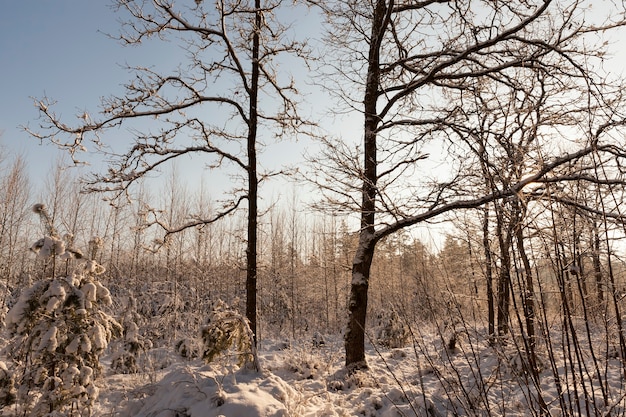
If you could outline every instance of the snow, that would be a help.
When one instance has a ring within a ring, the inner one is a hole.
[[[81,337],[77,336],[66,346],[65,351],[66,353],[70,355],[74,355],[78,353],[81,342]]]
[[[108,343],[107,340],[107,333],[104,327],[100,324],[96,324],[89,333],[89,335],[96,349],[100,350],[105,349]]]
[[[194,367],[187,365],[174,365],[170,371],[158,384],[153,395],[144,401],[138,401],[126,410],[124,415],[142,417],[155,416],[166,417],[180,415],[193,417],[244,416],[256,416],[279,417],[288,415],[285,406],[279,399],[283,392],[290,389],[285,382],[276,377],[259,375],[240,375],[220,380],[216,374],[206,367]]]
[[[39,282],[31,287],[24,290],[21,294],[15,305],[7,312],[5,319],[6,326],[9,330],[16,329],[21,333],[28,324],[24,319],[29,309],[29,302],[42,288],[45,284],[43,282]]]
[[[46,236],[35,242],[31,247],[31,251],[37,254],[38,258],[44,259],[48,258],[54,254],[61,255],[65,253],[65,243],[61,239],[54,237]]]
[[[11,371],[16,376],[24,375],[26,383],[43,382],[39,398],[35,398],[32,416],[40,408],[48,411],[60,392],[68,398],[68,407],[88,410],[84,415],[127,417],[293,417],[397,417],[500,416],[519,417],[529,415],[564,416],[626,415],[626,387],[622,378],[626,369],[620,358],[619,339],[611,322],[590,324],[573,316],[565,334],[561,333],[559,316],[552,317],[535,339],[538,379],[534,377],[525,351],[530,343],[519,334],[511,334],[501,340],[490,340],[484,325],[459,318],[453,322],[409,324],[402,312],[392,310],[377,317],[378,324],[367,331],[366,359],[370,369],[347,371],[344,365],[342,336],[313,332],[299,340],[261,339],[258,351],[260,371],[254,371],[241,360],[253,346],[230,339],[235,336],[251,339],[249,327],[238,313],[219,301],[215,303],[202,332],[186,341],[191,346],[201,338],[224,347],[214,351],[210,365],[197,358],[200,350],[183,349],[187,354],[183,357],[176,345],[152,347],[128,313],[125,337],[115,344],[109,344],[114,328],[121,334],[121,327],[103,312],[93,309],[110,301],[111,293],[97,281],[70,276],[39,282],[24,290],[6,316],[7,330],[16,334],[10,344],[6,361],[27,357],[35,370],[27,370],[0,361],[0,400],[16,393],[7,387]],[[0,416],[16,416],[20,408],[0,407]],[[31,398],[22,385],[18,389],[19,399]],[[572,332],[576,333],[576,345],[570,345]],[[75,325],[69,333],[68,323],[75,319]]]
[[[83,285],[81,289],[83,292],[85,296],[86,301],[93,302],[97,300],[96,294],[97,296],[97,288],[95,284],[91,282],[88,282]]]
[[[141,374],[120,375],[109,372],[102,387],[96,415],[171,417],[178,416],[199,417],[258,416],[337,417],[354,416],[379,417],[476,415],[509,416],[527,416],[531,409],[538,411],[536,399],[539,391],[546,403],[550,416],[561,416],[559,393],[549,366],[543,367],[540,386],[536,388],[520,366],[513,346],[492,346],[478,339],[460,338],[456,350],[447,350],[445,341],[433,333],[424,333],[413,345],[401,348],[366,347],[369,370],[347,375],[343,365],[342,340],[337,336],[325,336],[326,342],[321,346],[307,340],[289,344],[281,341],[263,341],[259,352],[263,372],[256,373],[228,365],[234,361],[226,359],[207,365],[198,360],[174,359],[173,351],[164,368]],[[596,401],[589,415],[594,415],[596,408],[600,413],[612,410],[617,414],[625,412],[619,360],[607,358],[606,379],[609,402],[604,405],[596,376],[590,375],[586,387],[589,401]],[[567,401],[573,401],[573,381],[563,376],[561,392]],[[587,415],[581,394],[581,413],[575,415]],[[147,361],[158,369],[158,360]]]
[[[367,278],[366,280],[365,275],[359,272],[353,272],[352,274],[352,278],[351,285],[354,286],[365,285],[367,282]]]
[[[97,297],[102,300],[102,302],[106,305],[111,305],[112,303],[112,299],[109,290],[100,283],[96,281],[95,286],[96,284],[96,289]],[[102,266],[98,265],[96,266],[94,272],[99,274],[104,272],[104,268]]]
[[[58,330],[57,327],[53,326],[44,334],[40,340],[40,343],[38,349],[40,351],[46,350],[49,352],[53,352],[57,349],[58,345],[57,338],[57,334]]]

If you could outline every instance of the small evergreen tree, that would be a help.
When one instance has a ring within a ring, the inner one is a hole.
[[[254,341],[254,337],[247,320],[239,313],[227,305],[221,300],[217,300],[213,304],[205,325],[202,330],[203,352],[202,357],[208,364],[221,354],[226,354],[232,347],[236,350],[237,361],[239,366],[243,368],[251,368],[256,371],[260,371],[260,367]]]
[[[109,291],[96,278],[104,272],[104,268],[93,260],[97,244],[90,245],[90,259],[85,259],[79,251],[68,249],[65,241],[59,238],[44,205],[38,204],[33,209],[42,219],[46,228],[47,235],[35,243],[31,249],[39,257],[53,262],[52,277],[37,282],[22,292],[18,300],[8,313],[6,319],[6,326],[12,338],[7,349],[7,356],[15,362],[15,381],[18,403],[23,409],[24,416],[57,416],[90,415],[99,391],[93,382],[100,372],[99,359],[112,337],[121,331],[121,326],[101,308],[112,303]],[[62,277],[55,277],[55,259],[66,260],[66,272],[71,259],[81,259],[81,267],[75,272]]]
[[[12,405],[15,401],[16,397],[16,393],[14,383],[14,377],[13,373],[9,370],[4,362],[0,361],[0,410],[4,407]]]
[[[382,312],[378,317],[378,327],[376,333],[376,340],[381,346],[389,348],[400,348],[406,346],[410,340],[411,333],[406,321],[393,309],[391,310]]]
[[[152,346],[151,342],[140,334],[138,323],[139,315],[136,310],[137,304],[135,299],[132,295],[128,295],[128,302],[126,310],[119,319],[120,323],[123,328],[123,333],[121,339],[117,342],[119,343],[112,358],[111,367],[115,372],[126,374],[140,373],[140,365],[138,361],[139,357],[148,350]]]

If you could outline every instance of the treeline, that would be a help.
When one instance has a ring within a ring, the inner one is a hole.
[[[172,344],[195,337],[211,302],[219,298],[243,311],[245,299],[245,218],[236,214],[217,222],[187,229],[164,238],[162,225],[176,227],[194,216],[207,215],[214,203],[204,190],[190,190],[174,172],[157,189],[139,188],[128,200],[106,201],[103,194],[82,193],[76,172],[56,166],[38,193],[22,158],[5,159],[1,166],[0,185],[4,191],[0,205],[0,265],[4,286],[3,302],[5,312],[22,288],[36,280],[50,276],[52,266],[30,255],[28,249],[45,231],[31,208],[36,201],[45,204],[57,229],[74,248],[85,251],[94,235],[104,239],[97,260],[108,269],[103,281],[111,290],[119,311],[136,314],[146,336],[156,343]],[[407,230],[382,240],[372,267],[370,327],[376,328],[378,320],[392,310],[409,323],[434,323],[449,329],[470,318],[494,338],[506,335],[512,327],[526,334],[565,312],[572,317],[616,317],[625,291],[618,230],[610,230],[607,222],[559,205],[557,212],[530,217],[523,223],[502,227],[513,211],[491,206],[450,221],[455,226],[438,247],[424,244]],[[259,340],[269,337],[300,338],[315,334],[340,334],[345,327],[352,263],[359,233],[348,219],[310,211],[294,196],[289,203],[270,206],[260,220],[258,284]],[[54,267],[62,274],[69,266],[57,263]],[[514,233],[519,225],[524,235]]]
[[[96,260],[108,269],[102,280],[111,290],[118,306],[134,309],[142,316],[148,335],[167,343],[195,335],[211,301],[221,299],[243,310],[245,299],[245,215],[233,215],[217,222],[183,230],[164,239],[165,231],[158,223],[176,226],[195,216],[208,215],[214,203],[203,189],[192,190],[174,173],[157,188],[141,187],[126,200],[107,201],[104,194],[82,192],[78,170],[64,168],[61,163],[52,169],[45,182],[36,184],[29,176],[27,165],[22,158],[5,159],[0,166],[0,184],[4,191],[0,208],[0,262],[3,280],[3,306],[6,311],[22,289],[36,281],[50,277],[53,265],[60,274],[73,270],[70,265],[49,263],[36,257],[28,248],[47,231],[31,208],[38,202],[45,205],[57,230],[74,249],[85,252],[92,237],[99,237],[104,241]],[[348,220],[307,211],[295,198],[285,206],[274,205],[265,212],[260,223],[258,286],[259,314],[261,318],[260,339],[268,335],[294,338],[313,333],[339,333],[345,324],[351,263],[356,245],[356,231],[348,225]],[[380,286],[372,293],[380,310],[395,299],[407,306],[413,301],[405,290],[432,262],[432,256],[426,247],[416,241],[400,249],[393,243],[379,264],[381,269]],[[395,262],[395,250],[415,250],[420,263]]]

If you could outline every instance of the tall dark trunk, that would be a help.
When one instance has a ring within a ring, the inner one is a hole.
[[[601,266],[600,253],[600,236],[597,225],[594,221],[592,232],[592,248],[591,255],[595,281],[597,302],[601,306],[604,302],[604,287],[602,270]]]
[[[517,250],[521,259],[523,267],[524,286],[523,301],[524,316],[526,324],[526,329],[527,337],[525,341],[528,350],[527,354],[533,377],[539,383],[539,373],[536,354],[536,338],[535,323],[536,319],[535,306],[535,295],[533,273],[528,255],[525,248],[522,219],[525,217],[525,210],[520,210],[522,212],[517,220],[515,229]]]
[[[257,341],[257,241],[258,191],[256,146],[258,117],[257,108],[259,72],[259,55],[260,29],[262,21],[260,0],[255,0],[255,7],[256,11],[252,55],[252,70],[249,97],[249,112],[250,116],[247,143],[248,164],[247,169],[249,190],[248,195],[247,243],[246,254],[247,261],[246,270],[246,316],[253,334],[255,346]]]
[[[484,208],[483,229],[483,245],[485,261],[486,292],[488,313],[488,332],[491,342],[495,336],[495,307],[494,303],[493,280],[492,254],[489,239],[489,210],[487,204]]]
[[[508,221],[505,228],[505,221],[503,211],[503,207],[496,208],[497,228],[497,234],[500,252],[500,269],[498,274],[497,291],[496,295],[497,299],[497,330],[498,336],[502,336],[508,333],[509,329],[509,319],[511,296],[510,292],[511,284],[511,256],[510,251],[512,240],[512,222]]]
[[[348,325],[346,330],[345,339],[346,366],[352,369],[363,369],[368,367],[365,358],[365,330],[368,300],[368,288],[371,264],[372,263],[375,246],[375,242],[368,238],[362,233],[356,255],[353,262],[352,278],[349,303],[348,307],[349,313]]]
[[[377,129],[380,121],[376,107],[379,93],[380,79],[380,49],[382,40],[389,18],[389,13],[393,6],[393,0],[387,6],[387,0],[377,0],[372,21],[371,36],[364,100],[364,174],[362,190],[361,221],[358,247],[353,262],[351,287],[350,291],[348,323],[345,336],[346,368],[366,368],[367,364],[365,360],[365,327],[366,321],[370,270],[376,244],[375,229],[376,188],[377,178]]]
[[[503,336],[507,334],[509,330],[510,296],[510,285],[511,281],[510,272],[510,257],[508,253],[502,257],[502,263],[498,278],[497,307],[498,305],[497,314],[497,322],[498,336]]]
[[[547,412],[548,408],[541,392],[540,373],[539,364],[537,358],[537,339],[535,326],[536,322],[535,300],[534,279],[531,264],[525,246],[524,230],[523,221],[526,215],[526,208],[523,203],[516,201],[514,206],[515,212],[517,215],[514,219],[515,227],[516,247],[522,262],[524,282],[525,287],[522,299],[527,336],[524,341],[529,366],[529,370],[535,386],[538,392],[537,399],[543,414]]]

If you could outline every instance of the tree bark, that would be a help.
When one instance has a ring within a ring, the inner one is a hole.
[[[497,330],[498,336],[505,336],[509,331],[509,315],[511,296],[510,292],[511,282],[511,256],[510,251],[512,240],[512,230],[513,226],[511,221],[505,222],[502,207],[497,208],[497,233],[500,250],[500,269],[498,274],[497,291]]]
[[[367,364],[365,357],[365,330],[368,300],[368,294],[370,270],[375,247],[375,242],[362,233],[359,243],[359,248],[353,262],[352,278],[349,303],[348,307],[349,311],[349,315],[348,324],[345,336],[346,366],[350,369],[367,369]]]
[[[256,148],[258,115],[257,104],[258,99],[259,67],[260,31],[262,21],[260,0],[255,0],[255,29],[253,35],[252,62],[252,69],[250,91],[249,113],[250,117],[247,144],[248,165],[247,169],[249,190],[248,195],[247,243],[246,254],[247,258],[246,273],[246,317],[249,322],[250,328],[254,336],[254,346],[257,342],[257,245],[258,201],[257,156]]]
[[[598,304],[601,305],[604,303],[604,286],[602,270],[601,266],[600,253],[600,234],[596,223],[594,220],[592,228],[592,249],[591,253],[596,289],[596,296]]]
[[[524,227],[523,220],[526,216],[526,207],[521,202],[516,202],[515,206],[515,210],[517,214],[515,227],[516,243],[518,253],[522,262],[525,289],[522,298],[527,337],[524,342],[527,349],[527,356],[529,363],[531,372],[537,388],[540,389],[540,371],[537,360],[536,347],[537,338],[535,327],[536,318],[535,307],[535,294],[533,272],[531,265],[525,246]],[[537,397],[543,411],[548,409],[541,395]]]
[[[489,239],[489,212],[488,205],[485,205],[484,209],[483,228],[483,238],[482,242],[484,251],[485,263],[486,292],[488,312],[488,330],[490,341],[492,341],[495,337],[495,307],[494,302],[493,279],[492,256]]]
[[[377,240],[375,238],[375,224],[377,169],[377,130],[380,119],[377,112],[377,105],[380,83],[380,49],[385,29],[388,24],[391,10],[393,6],[393,0],[387,6],[387,0],[376,0],[372,23],[367,74],[364,97],[364,174],[362,190],[361,223],[358,246],[353,262],[351,287],[350,291],[348,324],[345,336],[346,368],[367,368],[365,357],[365,330],[370,272],[371,265]]]

